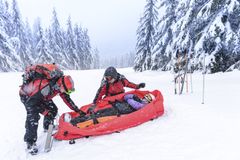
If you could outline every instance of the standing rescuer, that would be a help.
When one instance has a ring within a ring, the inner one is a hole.
[[[76,112],[81,113],[79,114],[84,114],[74,103],[70,98],[69,94],[74,91],[74,84],[71,76],[65,76],[63,75],[57,78],[51,80],[46,78],[37,78],[32,80],[27,83],[23,83],[23,84],[20,88],[19,94],[22,102],[24,104],[27,114],[25,125],[26,131],[24,136],[24,140],[27,144],[27,148],[30,154],[37,154],[38,150],[36,145],[37,137],[38,122],[40,118],[40,114],[44,115],[43,126],[46,131],[48,128],[49,124],[53,123],[55,116],[57,115],[58,109],[54,102],[53,103],[52,98],[59,94],[60,96],[68,107]]]

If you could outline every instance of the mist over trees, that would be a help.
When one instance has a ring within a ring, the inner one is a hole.
[[[100,59],[101,63],[100,61],[100,68],[106,68],[110,66],[113,66],[119,68],[133,67],[134,62],[135,54],[134,52],[130,52],[128,53],[112,57],[104,57]]]

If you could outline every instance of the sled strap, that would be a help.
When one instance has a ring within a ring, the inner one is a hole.
[[[95,113],[94,112],[90,114],[91,119],[93,120],[93,124],[98,124],[99,122],[96,117]]]

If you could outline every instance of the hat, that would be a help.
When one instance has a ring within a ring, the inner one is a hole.
[[[74,83],[71,77],[72,76],[67,75],[69,76],[64,76],[61,78],[60,85],[60,90],[61,92],[65,92],[65,93],[69,94],[75,90],[74,87]]]
[[[111,77],[115,79],[117,79],[118,73],[116,69],[116,68],[113,67],[109,67],[105,70],[104,77]]]
[[[150,93],[146,94],[144,97],[149,103],[154,100],[156,99],[154,95]]]

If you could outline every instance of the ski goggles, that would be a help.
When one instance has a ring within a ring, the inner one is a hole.
[[[65,93],[69,95],[76,90],[74,89],[70,90],[69,90],[66,92]]]
[[[152,97],[148,94],[147,94],[143,97],[150,103],[152,101]]]

